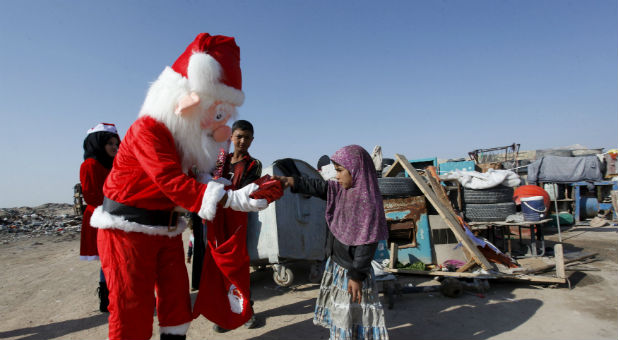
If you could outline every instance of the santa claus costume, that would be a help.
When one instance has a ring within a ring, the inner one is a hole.
[[[178,207],[195,213],[207,220],[214,220],[218,205],[238,211],[257,211],[267,206],[267,201],[250,199],[249,195],[259,187],[254,184],[239,190],[226,190],[223,184],[211,180],[208,174],[214,169],[219,149],[226,147],[232,129],[225,124],[236,116],[236,107],[242,104],[244,97],[241,87],[241,79],[239,49],[233,38],[200,33],[171,67],[167,67],[149,89],[138,118],[127,131],[115,161],[114,166],[105,183],[103,204],[94,211],[91,224],[99,229],[98,245],[102,264],[110,292],[109,339],[149,339],[152,334],[152,322],[155,290],[157,314],[162,339],[184,339],[192,317],[188,275],[184,262],[184,249],[181,235],[185,227],[178,215]]]
[[[96,207],[102,204],[103,200],[103,185],[112,167],[114,158],[117,152],[120,140],[117,130],[114,124],[104,123],[100,123],[87,131],[87,135],[83,142],[84,156],[84,161],[80,167],[80,183],[84,199],[87,205],[83,215],[80,236],[80,259],[88,261],[95,260],[99,260],[97,245],[97,229],[90,226],[90,219]],[[98,293],[99,297],[99,310],[102,312],[108,312],[108,291],[102,269],[100,273]]]
[[[90,226],[90,220],[95,208],[103,203],[103,185],[113,165],[114,156],[110,155],[106,150],[106,146],[109,141],[114,138],[119,141],[118,133],[114,124],[104,123],[100,123],[88,130],[83,143],[84,155],[84,161],[80,167],[80,182],[85,202],[87,205],[83,214],[80,245],[80,259],[88,261],[99,259],[97,248],[97,229]],[[114,150],[117,151],[117,144]]]

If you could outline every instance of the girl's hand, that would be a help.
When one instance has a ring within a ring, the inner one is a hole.
[[[348,282],[348,292],[351,296],[352,297],[352,301],[350,302],[356,302],[361,303],[362,291],[362,283],[361,281],[357,281],[353,279],[349,279]]]
[[[274,175],[273,174],[272,178],[280,181],[282,186],[283,186],[283,189],[285,189],[289,187],[293,187],[294,185],[294,181],[293,177],[278,176]]]

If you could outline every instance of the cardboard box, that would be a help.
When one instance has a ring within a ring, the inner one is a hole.
[[[483,173],[487,172],[488,169],[502,169],[502,163],[500,162],[494,162],[490,163],[481,163],[476,165],[481,169],[482,174]]]

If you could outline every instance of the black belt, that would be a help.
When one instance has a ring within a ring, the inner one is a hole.
[[[174,211],[151,210],[133,207],[119,203],[104,196],[103,206],[103,210],[114,215],[120,216],[129,221],[146,225],[168,227],[172,231],[175,229],[179,213]]]

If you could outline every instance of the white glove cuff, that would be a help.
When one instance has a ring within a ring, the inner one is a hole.
[[[223,184],[212,181],[208,183],[203,197],[202,204],[198,213],[199,216],[207,220],[211,221],[214,219],[217,209],[217,205],[222,198],[226,192]]]

